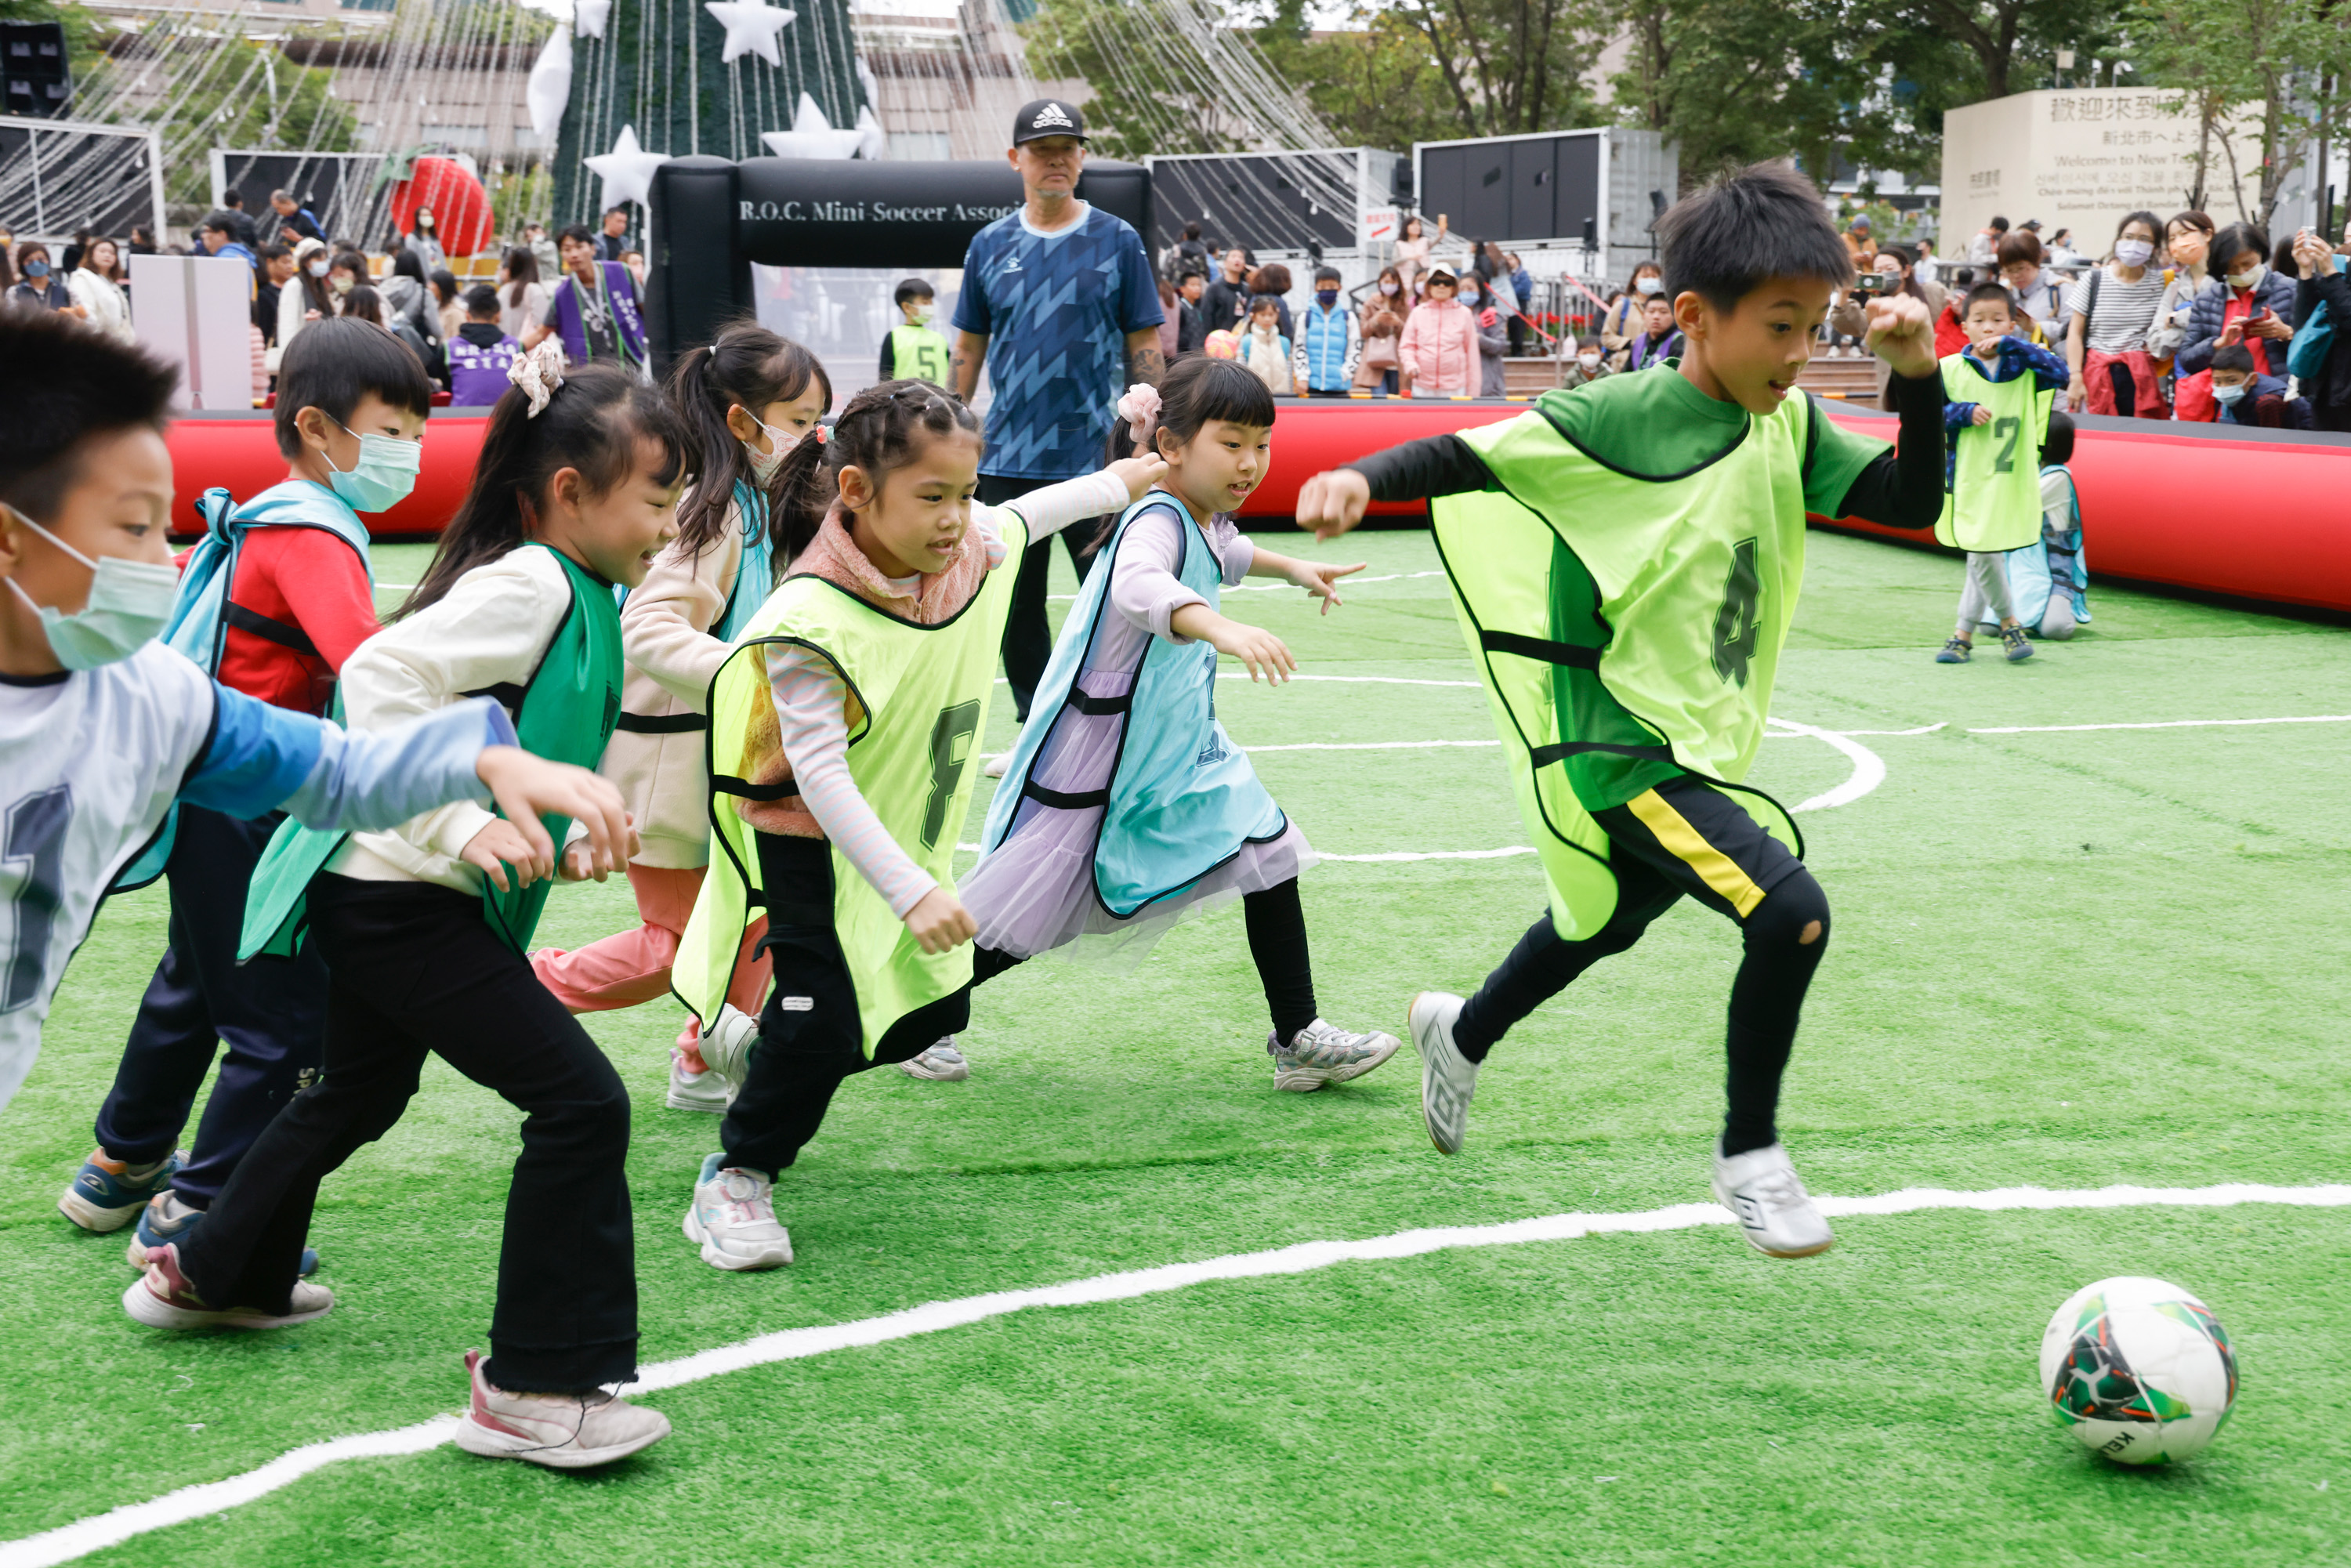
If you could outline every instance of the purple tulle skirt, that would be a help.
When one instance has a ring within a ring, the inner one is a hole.
[[[1153,945],[1174,925],[1243,895],[1275,887],[1311,868],[1318,858],[1293,821],[1270,841],[1243,844],[1237,855],[1186,887],[1123,921],[1107,913],[1095,894],[1092,855],[1105,807],[1071,810],[1045,807],[1033,800],[1023,801],[1004,843],[957,884],[960,898],[977,924],[977,944],[1023,959],[1050,953],[1097,967],[1123,972],[1140,964]],[[1064,706],[1058,713],[1031,773],[1036,784],[1059,792],[1081,793],[1106,788],[1116,759],[1121,720],[1118,715],[1088,716]],[[1134,672],[1082,671],[1078,689],[1093,697],[1123,696],[1134,684]]]

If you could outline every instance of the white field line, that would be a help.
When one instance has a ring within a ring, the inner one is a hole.
[[[2289,724],[2351,723],[2351,716],[2302,716],[2260,718],[2229,719],[2197,719],[2126,723],[2108,723],[2027,727],[2003,727],[1970,728],[1969,734],[2010,734],[2107,730],[2136,730],[2185,727],[2237,727]]]
[[[1646,1211],[1608,1214],[1568,1213],[1487,1225],[1425,1228],[1350,1241],[1314,1241],[1268,1250],[1102,1275],[1061,1284],[1001,1291],[925,1304],[861,1321],[783,1331],[643,1368],[633,1392],[650,1393],[757,1367],[909,1339],[1040,1307],[1078,1307],[1138,1299],[1214,1281],[1297,1275],[1351,1262],[1396,1260],[1450,1249],[1572,1240],[1596,1234],[1654,1233],[1732,1223],[1730,1214],[1715,1203],[1688,1203]],[[219,1513],[270,1493],[340,1459],[416,1454],[449,1439],[458,1417],[446,1416],[387,1432],[339,1438],[304,1446],[241,1476],[191,1487],[0,1545],[0,1568],[48,1568],[150,1531]],[[2231,1184],[2200,1188],[2155,1188],[2126,1186],[2073,1190],[2019,1187],[1974,1192],[1917,1187],[1864,1197],[1818,1197],[1820,1209],[1834,1217],[1876,1217],[1935,1211],[2089,1210],[2137,1207],[2219,1207],[2254,1203],[2306,1207],[2351,1207],[2351,1186],[2281,1186]]]
[[[1844,783],[1792,808],[1796,813],[1843,806],[1869,793],[1883,782],[1887,773],[1884,762],[1875,752],[1840,733],[1774,717],[1767,722],[1781,727],[1782,732],[1814,737],[1850,758],[1855,765],[1853,772]]]
[[[1346,591],[1364,584],[1443,576],[1439,570],[1367,577],[1352,577],[1339,580],[1343,599]],[[1221,588],[1220,592],[1297,591],[1290,582],[1245,584]],[[1051,594],[1048,600],[1066,601],[1075,600],[1076,594]]]

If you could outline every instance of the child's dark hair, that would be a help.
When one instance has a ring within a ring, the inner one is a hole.
[[[467,288],[463,296],[468,316],[487,319],[496,319],[502,309],[496,287],[486,284],[475,284]]]
[[[302,451],[303,439],[296,422],[303,408],[315,407],[346,428],[361,400],[372,392],[389,405],[429,418],[434,388],[413,354],[401,340],[367,321],[346,316],[308,323],[283,348],[273,421],[279,453],[290,460]]]
[[[839,472],[852,464],[866,474],[878,492],[890,472],[908,465],[934,441],[960,432],[983,440],[980,421],[966,403],[934,382],[906,378],[875,384],[856,394],[839,415],[824,441],[813,432],[787,455],[771,486],[771,540],[778,563],[799,554],[813,539],[839,493]]]
[[[141,426],[162,431],[180,373],[139,347],[119,341],[64,312],[0,309],[0,363],[38,370],[0,378],[0,500],[39,520],[50,520],[81,476],[83,443]]]
[[[1324,266],[1317,268],[1314,274],[1314,281],[1318,287],[1326,283],[1336,285],[1343,281],[1343,275],[1335,267]]]
[[[2076,426],[2074,422],[2065,411],[2058,410],[2051,413],[2043,445],[2041,461],[2043,466],[2062,465],[2070,462],[2074,452]]]
[[[1693,290],[1716,309],[1731,312],[1747,295],[1771,278],[1813,278],[1840,288],[1850,284],[1854,274],[1850,256],[1812,182],[1787,163],[1763,162],[1728,175],[1677,203],[1656,222],[1665,293],[1670,297]]]
[[[2257,366],[2249,348],[2240,343],[2217,348],[2213,350],[2209,367],[2213,371],[2229,371],[2253,374]]]
[[[676,483],[692,465],[693,436],[662,392],[616,365],[592,363],[574,369],[536,418],[522,390],[510,387],[496,403],[477,460],[471,489],[443,534],[430,566],[393,618],[406,617],[440,601],[464,574],[530,542],[533,522],[555,476],[566,467],[578,471],[590,497],[607,496],[634,475],[643,443],[661,449],[653,479],[664,486]]]
[[[746,319],[725,325],[711,343],[681,355],[669,378],[669,396],[682,421],[693,433],[698,446],[694,489],[678,511],[679,539],[696,556],[721,538],[737,481],[756,485],[747,453],[726,423],[730,405],[740,404],[758,418],[771,402],[797,399],[816,387],[829,409],[833,393],[827,372],[813,352]],[[778,571],[797,549],[782,549],[779,533],[783,474],[779,467],[768,485],[770,538],[778,543],[773,561]]]
[[[1258,376],[1237,361],[1194,355],[1171,364],[1159,384],[1161,409],[1153,438],[1155,455],[1165,455],[1158,438],[1168,435],[1178,448],[1191,442],[1207,423],[1221,421],[1251,427],[1270,428],[1276,421],[1277,407],[1270,391]],[[1106,447],[1106,461],[1116,461],[1138,455],[1130,426],[1122,418],[1113,424]],[[1116,514],[1104,517],[1085,549],[1089,555],[1105,544],[1117,523]]]
[[[911,300],[935,298],[934,286],[919,277],[909,277],[897,285],[893,293],[893,303],[902,308]]]
[[[1996,300],[2013,319],[2020,315],[2015,300],[2004,285],[1996,281],[1987,281],[1971,286],[1961,304],[1959,314],[1962,321],[1974,305],[1980,302]]]

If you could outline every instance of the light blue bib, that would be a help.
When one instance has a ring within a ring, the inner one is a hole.
[[[711,635],[730,645],[737,642],[775,586],[772,578],[772,546],[768,528],[768,508],[765,496],[738,479],[732,493],[742,522],[743,537],[739,564],[730,597],[711,630]]]
[[[1232,859],[1246,843],[1270,841],[1287,830],[1287,819],[1257,778],[1245,752],[1230,742],[1215,714],[1216,650],[1204,641],[1180,644],[1152,637],[1130,695],[1119,699],[1092,699],[1077,689],[1077,678],[1102,630],[1119,549],[1136,518],[1147,510],[1169,509],[1180,519],[1183,552],[1177,578],[1215,609],[1220,604],[1222,570],[1204,534],[1178,501],[1158,491],[1128,507],[1091,571],[1064,625],[989,812],[983,853],[1002,845],[1025,799],[1050,810],[1106,806],[1093,856],[1096,896],[1112,916],[1129,919]],[[1036,760],[1065,706],[1093,716],[1116,714],[1123,728],[1117,763],[1106,789],[1071,794],[1043,789],[1029,779]]]

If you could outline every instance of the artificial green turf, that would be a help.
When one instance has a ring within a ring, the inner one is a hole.
[[[638,1461],[587,1479],[481,1464],[454,1452],[338,1467],[230,1515],[133,1541],[93,1562],[515,1563],[592,1552],[643,1562],[2103,1563],[2188,1553],[2210,1565],[2338,1562],[2351,1446],[2336,1436],[2351,1222],[2339,1211],[2252,1208],[1844,1219],[1838,1251],[1802,1264],[1757,1260],[1720,1228],[1447,1254],[1018,1318],[726,1377],[653,1396],[679,1431]],[[2333,1181],[2346,1166],[2340,1055],[2351,974],[2341,724],[1982,736],[1980,727],[2344,713],[2351,632],[2302,622],[2098,589],[2095,628],[2023,665],[1931,664],[1958,594],[1957,560],[1819,533],[1773,713],[1832,729],[1942,729],[1861,739],[1888,768],[1873,794],[1801,819],[1835,924],[1789,1082],[1783,1127],[1814,1190]],[[647,1362],[784,1327],[857,1319],[916,1302],[1316,1239],[1702,1199],[1704,1143],[1719,1108],[1719,1019],[1738,944],[1727,923],[1686,904],[1520,1028],[1482,1076],[1468,1151],[1447,1162],[1426,1147],[1410,1057],[1347,1089],[1297,1097],[1270,1092],[1262,1008],[1236,911],[1181,927],[1131,977],[1032,963],[980,993],[965,1085],[920,1084],[886,1071],[852,1082],[778,1199],[802,1260],[778,1274],[727,1277],[702,1265],[675,1226],[713,1122],[660,1107],[670,1004],[588,1020],[638,1093],[632,1165]],[[61,990],[40,1067],[0,1122],[0,1270],[13,1374],[0,1432],[0,1539],[255,1466],[304,1440],[405,1425],[461,1403],[456,1354],[486,1329],[514,1113],[434,1063],[407,1119],[327,1186],[314,1234],[340,1303],[318,1325],[255,1339],[158,1337],[120,1317],[121,1237],[85,1237],[54,1213],[162,935],[161,896],[114,901]],[[2045,1315],[2079,1283],[2120,1271],[2160,1273],[2207,1296],[2243,1350],[2244,1403],[2210,1454],[2165,1476],[2095,1465],[2040,1410],[2031,1359]],[[1396,1029],[1412,988],[1472,987],[1541,905],[1531,858],[1322,866],[1305,883],[1323,1010],[1343,1023]],[[1262,753],[1260,773],[1322,851],[1482,850],[1526,842],[1493,749]],[[1232,594],[1228,611],[1279,631],[1309,674],[1472,679],[1440,579],[1365,583],[1327,619],[1285,592]],[[1218,710],[1243,745],[1491,737],[1474,686],[1225,683]],[[1850,760],[1816,738],[1773,738],[1752,779],[1792,805],[1844,781]],[[542,935],[568,946],[633,921],[621,882],[556,894]],[[1290,535],[1271,548],[1374,561],[1369,576],[1434,570],[1426,535],[1384,532],[1320,550]],[[379,575],[413,582],[423,551],[389,547]]]

